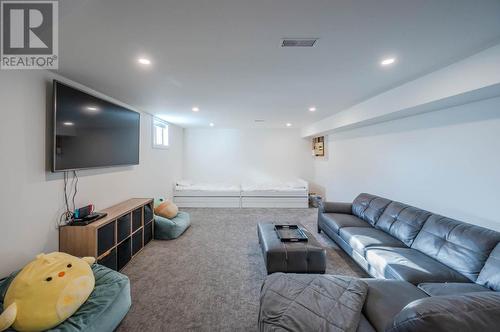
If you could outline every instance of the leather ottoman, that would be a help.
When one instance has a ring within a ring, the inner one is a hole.
[[[325,273],[326,265],[326,252],[310,233],[301,225],[298,226],[307,234],[308,242],[282,242],[278,237],[274,228],[274,224],[270,223],[258,223],[258,233],[259,241],[262,251],[268,275],[275,272],[294,273]]]

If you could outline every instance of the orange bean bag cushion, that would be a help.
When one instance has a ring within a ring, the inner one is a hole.
[[[157,203],[156,205],[155,203],[154,213],[159,216],[169,219],[171,219],[177,216],[178,212],[178,208],[173,202],[169,200],[159,199]]]

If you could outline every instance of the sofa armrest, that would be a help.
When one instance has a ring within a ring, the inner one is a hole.
[[[333,213],[348,214],[352,214],[352,203],[331,202],[322,202],[320,205],[319,209],[321,213]]]

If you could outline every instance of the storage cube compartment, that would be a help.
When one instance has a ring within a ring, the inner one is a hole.
[[[134,232],[142,226],[142,208],[137,208],[139,209],[134,210],[132,214],[132,232]]]
[[[116,223],[117,222],[113,221],[101,227],[97,230],[98,244],[98,249],[97,256],[99,256],[103,254],[110,249],[115,245],[115,227]]]
[[[132,255],[131,252],[131,236],[124,241],[120,244],[119,244],[117,248],[118,254],[118,270],[121,270],[130,260]]]
[[[145,224],[149,222],[153,219],[153,208],[151,204],[148,204],[144,206],[144,224]]]
[[[96,262],[99,264],[105,266],[113,270],[117,271],[117,253],[116,248],[114,249],[112,249],[109,254],[103,257]]]
[[[140,229],[132,235],[132,256],[139,252],[143,247],[143,231],[144,230]]]
[[[127,214],[117,219],[118,231],[117,229],[118,238],[117,242],[120,242],[126,238],[131,234],[131,214]]]
[[[150,242],[153,238],[153,222],[150,222],[144,226],[144,245],[145,245]]]

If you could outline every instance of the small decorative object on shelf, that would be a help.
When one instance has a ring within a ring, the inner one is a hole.
[[[321,157],[325,156],[325,137],[323,136],[319,136],[321,137],[317,137],[313,138],[312,143],[312,152],[313,156],[317,157]]]
[[[312,193],[309,193],[309,203],[311,207],[318,208],[322,201],[322,196],[318,194],[314,193],[310,192]]]

